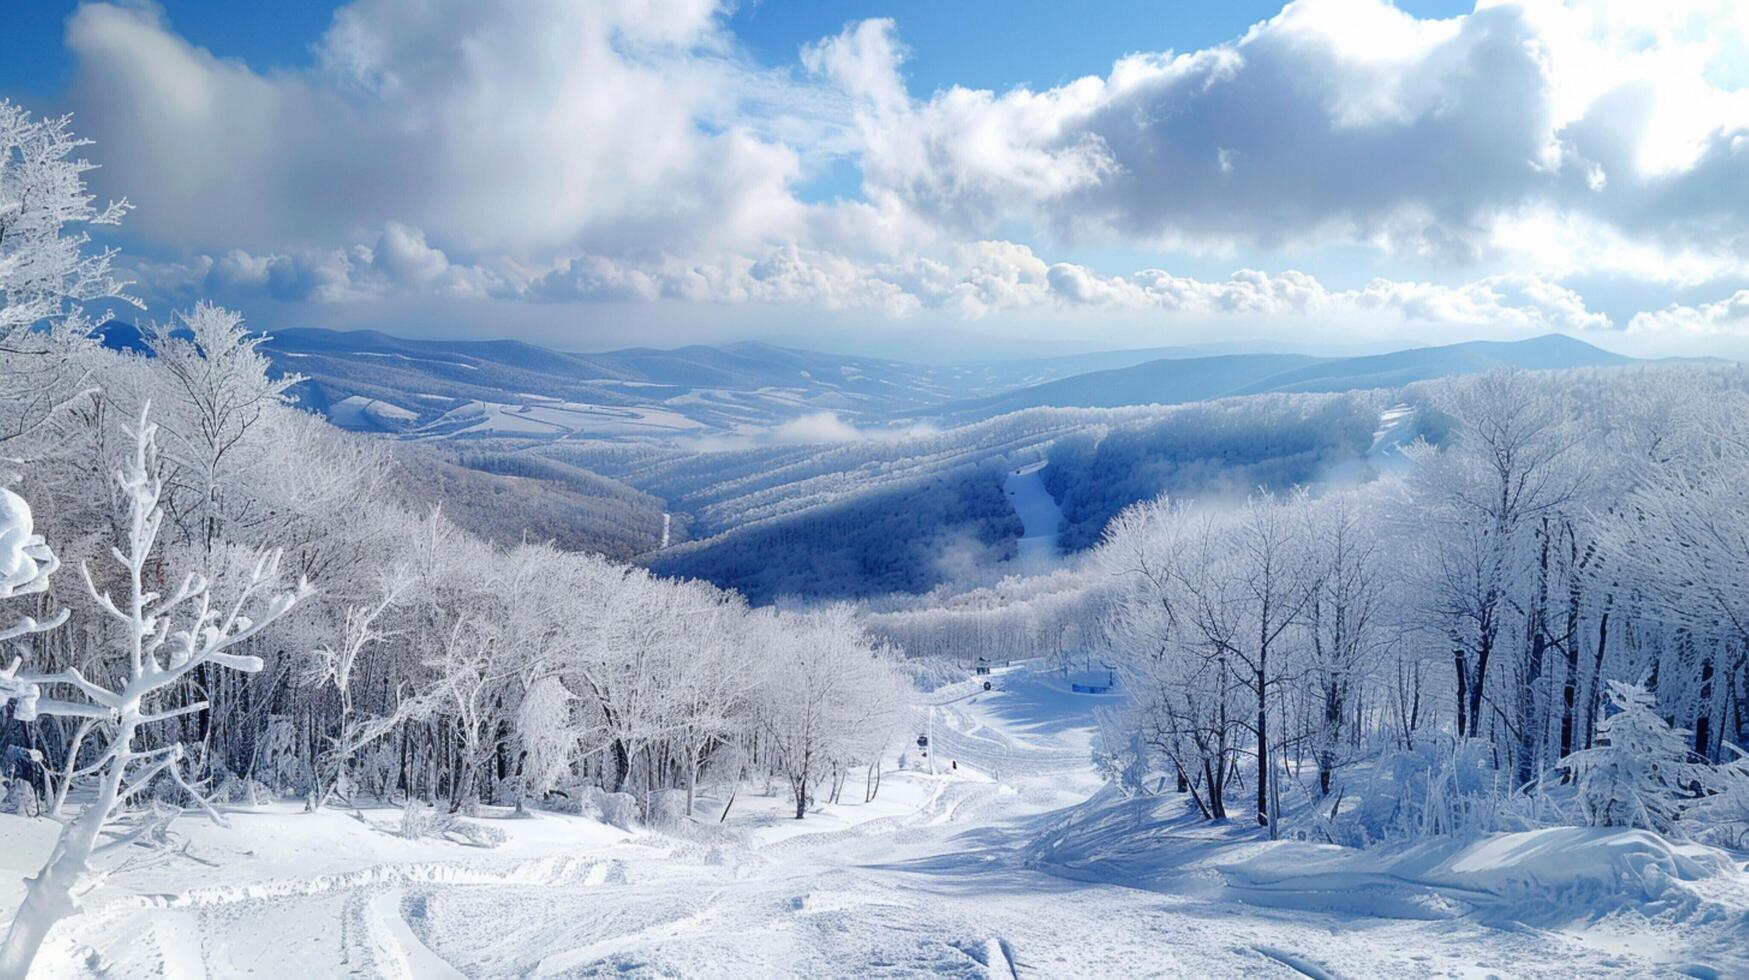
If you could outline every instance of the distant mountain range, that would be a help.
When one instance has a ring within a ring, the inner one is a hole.
[[[871,415],[924,410],[977,387],[969,369],[931,367],[881,359],[823,354],[749,342],[714,347],[698,345],[669,350],[638,348],[595,354],[566,353],[515,341],[412,341],[373,331],[346,332],[301,328],[275,332],[263,348],[279,369],[307,377],[296,393],[306,404],[346,427],[439,436],[500,435],[549,438],[578,435],[627,436],[718,433],[770,425],[813,412]]]
[[[1515,342],[1478,341],[1373,355],[1327,358],[1281,353],[1240,354],[1153,360],[1130,366],[1090,372],[1008,392],[942,406],[937,412],[949,421],[970,421],[1034,407],[1106,408],[1148,404],[1178,404],[1220,397],[1277,392],[1325,392],[1398,387],[1412,382],[1500,368],[1547,369],[1614,366],[1634,362],[1633,358],[1606,351],[1567,336],[1553,334]]]
[[[275,332],[263,347],[277,370],[306,378],[293,390],[302,403],[344,428],[431,439],[611,440],[616,441],[758,435],[805,416],[829,413],[860,427],[902,426],[918,422],[958,425],[1039,407],[1096,408],[1179,404],[1224,396],[1277,392],[1327,392],[1399,386],[1414,381],[1505,367],[1548,369],[1619,365],[1634,360],[1558,334],[1514,342],[1475,342],[1362,356],[1324,357],[1276,351],[1254,343],[1126,350],[952,367],[807,351],[753,342],[671,349],[637,348],[590,354],[567,353],[517,341],[416,341],[378,332],[296,328]],[[137,329],[118,321],[102,328],[104,343],[119,349],[144,349]],[[805,428],[790,438],[810,438]]]
[[[1070,554],[1092,546],[1111,517],[1133,501],[1166,492],[1188,499],[1256,487],[1284,488],[1369,469],[1372,449],[1392,417],[1409,419],[1399,442],[1422,434],[1398,404],[1408,383],[1505,367],[1548,369],[1610,367],[1634,361],[1561,335],[1508,343],[1478,342],[1336,358],[1254,348],[1164,348],[953,367],[811,352],[755,343],[573,354],[517,342],[414,341],[379,333],[299,329],[279,332],[262,346],[278,371],[303,375],[295,395],[343,428],[397,435],[396,451],[419,487],[456,519],[497,542],[532,537],[637,560],[665,574],[706,578],[764,602],[786,595],[856,597],[878,592],[917,592],[965,575],[1005,575],[1024,529],[1002,489],[1016,468],[1032,467],[1063,515],[1059,545]],[[109,324],[102,333],[108,346],[150,354],[149,343],[127,324]]]

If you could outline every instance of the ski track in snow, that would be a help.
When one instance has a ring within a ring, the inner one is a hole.
[[[1024,561],[1039,562],[1053,561],[1059,557],[1059,538],[1063,517],[1060,507],[1044,485],[1041,474],[1047,463],[1038,462],[1011,471],[1004,481],[1004,495],[1023,524],[1023,535],[1017,544],[1017,558]]]
[[[72,943],[53,944],[43,977],[351,976],[407,978],[592,976],[769,977],[1295,977],[1592,976],[1610,972],[1678,976],[1681,969],[1549,930],[1493,928],[1465,916],[1429,919],[1249,904],[1241,891],[1219,889],[1187,870],[1185,888],[1155,892],[1035,864],[1028,851],[1054,819],[1098,785],[1087,756],[1092,709],[1102,698],[1070,695],[1025,670],[996,670],[988,693],[980,676],[935,692],[917,711],[918,726],[933,724],[936,777],[914,771],[885,777],[920,791],[909,810],[819,832],[786,821],[755,830],[753,840],[692,842],[646,833],[577,852],[514,860],[486,851],[451,851],[457,860],[379,863],[352,871],[204,885],[169,894],[111,894],[74,922],[78,940],[95,948],[81,958]]]

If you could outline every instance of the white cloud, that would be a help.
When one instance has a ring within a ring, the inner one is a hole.
[[[1424,22],[1381,0],[1298,0],[1236,42],[1186,54],[1139,54],[1123,58],[1109,72],[1038,91],[1022,88],[1000,93],[953,88],[899,105],[886,96],[900,67],[894,59],[883,73],[866,52],[902,52],[866,36],[893,29],[884,21],[853,26],[832,44],[865,52],[856,71],[833,76],[870,96],[860,116],[865,178],[873,196],[889,195],[961,234],[984,235],[1021,217],[1061,237],[1209,251],[1353,241],[1418,261],[1471,262],[1504,254],[1495,228],[1537,211],[1586,216],[1633,240],[1713,252],[1740,264],[1749,254],[1749,201],[1740,191],[1749,174],[1749,90],[1714,83],[1728,52],[1743,53],[1743,7],[1707,0],[1678,7],[1633,3],[1484,3],[1469,17]],[[1513,252],[1538,264],[1550,255]]]
[[[1749,337],[1749,290],[1741,290],[1726,299],[1696,306],[1674,304],[1664,309],[1636,314],[1628,323],[1628,331],[1633,334],[1666,335]]]
[[[339,9],[307,68],[262,72],[191,45],[153,7],[92,3],[69,19],[80,130],[98,138],[100,193],[131,193],[140,203],[128,231],[190,261],[138,263],[148,288],[179,297],[199,291],[299,305],[469,298],[548,304],[710,304],[961,320],[1058,313],[1080,330],[1093,318],[1304,323],[1322,329],[1464,324],[1499,332],[1603,329],[1611,322],[1561,281],[1600,273],[1685,286],[1749,273],[1749,7],[1722,0],[1653,5],[1627,0],[1483,0],[1470,16],[1421,21],[1384,0],[1298,0],[1232,42],[1197,51],[1129,54],[1101,73],[1040,90],[907,92],[900,23],[867,19],[802,49],[794,65],[756,66],[729,32],[719,0],[357,0]],[[1218,281],[1151,268],[1121,276],[1048,258],[1083,245],[1228,259],[1243,270]],[[857,198],[809,204],[799,190],[826,165],[847,162],[862,174]],[[1385,276],[1355,289],[1329,289],[1362,269]]]
[[[868,262],[788,244],[754,257],[633,260],[596,254],[573,255],[542,269],[506,265],[495,268],[453,265],[415,229],[390,225],[373,245],[258,256],[238,250],[173,267],[155,266],[145,275],[180,284],[182,303],[203,292],[240,305],[264,296],[287,302],[331,303],[375,299],[440,288],[449,296],[557,303],[681,303],[859,312],[898,320],[932,313],[966,322],[1011,315],[1077,313],[1171,323],[1298,323],[1362,334],[1372,328],[1461,327],[1498,335],[1607,330],[1614,326],[1606,315],[1587,309],[1583,296],[1557,283],[1529,274],[1489,276],[1457,286],[1376,279],[1357,289],[1330,289],[1308,272],[1240,270],[1223,280],[1204,280],[1150,268],[1127,276],[1108,276],[1076,263],[1048,263],[1023,244],[990,240],[955,247],[938,256]]]
[[[358,0],[336,12],[333,25],[316,46],[317,68],[264,75],[188,43],[153,10],[93,3],[79,8],[69,22],[67,41],[78,58],[74,98],[84,128],[102,137],[109,158],[126,163],[105,175],[149,198],[132,223],[135,230],[187,244],[263,249],[339,240],[396,221],[458,246],[518,254],[588,244],[737,242],[800,221],[800,207],[786,189],[798,166],[793,151],[755,136],[735,104],[744,68],[722,52],[727,43],[711,0],[479,3],[468,0]]]

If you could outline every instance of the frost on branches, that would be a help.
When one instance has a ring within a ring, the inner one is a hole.
[[[50,576],[59,568],[59,562],[40,535],[34,533],[32,513],[27,503],[14,492],[0,487],[0,601],[46,593]],[[63,610],[47,621],[40,622],[26,614],[11,622],[0,618],[0,642],[54,628],[66,619],[67,612]],[[19,666],[15,663],[0,675],[0,698],[11,696],[9,686]]]
[[[43,715],[81,719],[81,735],[73,744],[68,766],[76,764],[81,743],[93,735],[102,741],[94,760],[68,773],[68,779],[94,778],[94,793],[75,819],[66,824],[45,867],[29,883],[24,900],[0,948],[0,976],[23,976],[53,923],[78,910],[77,894],[94,861],[151,836],[162,825],[161,811],[129,812],[128,808],[160,777],[169,779],[217,821],[219,815],[182,773],[183,743],[173,740],[145,750],[135,744],[139,733],[209,707],[205,700],[169,707],[161,703],[164,695],[197,668],[208,665],[252,673],[261,669],[260,658],[231,652],[283,615],[309,592],[303,584],[288,593],[272,591],[280,555],[271,551],[258,554],[251,574],[228,602],[218,601],[204,576],[190,572],[168,597],[151,588],[153,550],[164,515],[159,505],[163,487],[156,474],[156,429],[143,412],[139,423],[128,430],[135,450],[117,477],[124,509],[125,541],[113,551],[124,584],[120,602],[82,566],[89,596],[113,623],[116,640],[102,676],[93,680],[73,666],[56,672],[32,672],[16,664],[7,669],[5,696],[18,700],[17,718],[28,723]],[[42,545],[29,543],[28,525],[18,554],[43,555]],[[35,577],[47,579],[40,564]]]
[[[81,227],[118,224],[131,206],[123,199],[98,209],[85,191],[84,174],[96,166],[73,155],[90,141],[75,137],[68,129],[69,117],[35,118],[16,104],[0,99],[0,354],[11,355],[0,362],[0,400],[14,409],[0,414],[8,429],[0,432],[0,442],[23,433],[55,407],[54,394],[60,390],[71,353],[87,341],[92,325],[78,304],[110,298],[138,306],[112,268],[114,250],[86,251],[90,236]]]
[[[1696,795],[1706,777],[1706,767],[1688,761],[1687,733],[1673,728],[1658,714],[1656,698],[1641,686],[1609,681],[1609,701],[1617,712],[1598,724],[1598,746],[1569,755],[1562,763],[1570,767],[1578,780],[1579,802],[1587,822],[1593,826],[1637,827],[1675,835],[1686,797]]]

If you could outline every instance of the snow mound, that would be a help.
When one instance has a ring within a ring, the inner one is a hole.
[[[1268,893],[1395,892],[1406,886],[1480,907],[1490,907],[1520,921],[1545,920],[1555,915],[1576,918],[1625,904],[1655,903],[1679,897],[1687,885],[1740,874],[1728,854],[1704,845],[1675,843],[1649,831],[1615,828],[1559,827],[1467,839],[1441,839],[1362,850],[1321,844],[1282,841],[1258,854],[1217,867],[1231,887],[1253,899],[1264,899]]]
[[[1043,826],[1023,852],[1026,866],[1071,880],[1120,884],[1217,903],[1291,910],[1340,922],[1385,919],[1429,921],[1462,920],[1520,932],[1527,928],[1583,937],[1585,943],[1668,964],[1692,975],[1749,975],[1749,876],[1729,853],[1704,845],[1672,841],[1644,829],[1564,827],[1376,845],[1366,849],[1294,840],[1268,841],[1261,829],[1239,818],[1212,824],[1201,819],[1184,797],[1174,794],[1126,799],[1110,787]]]

